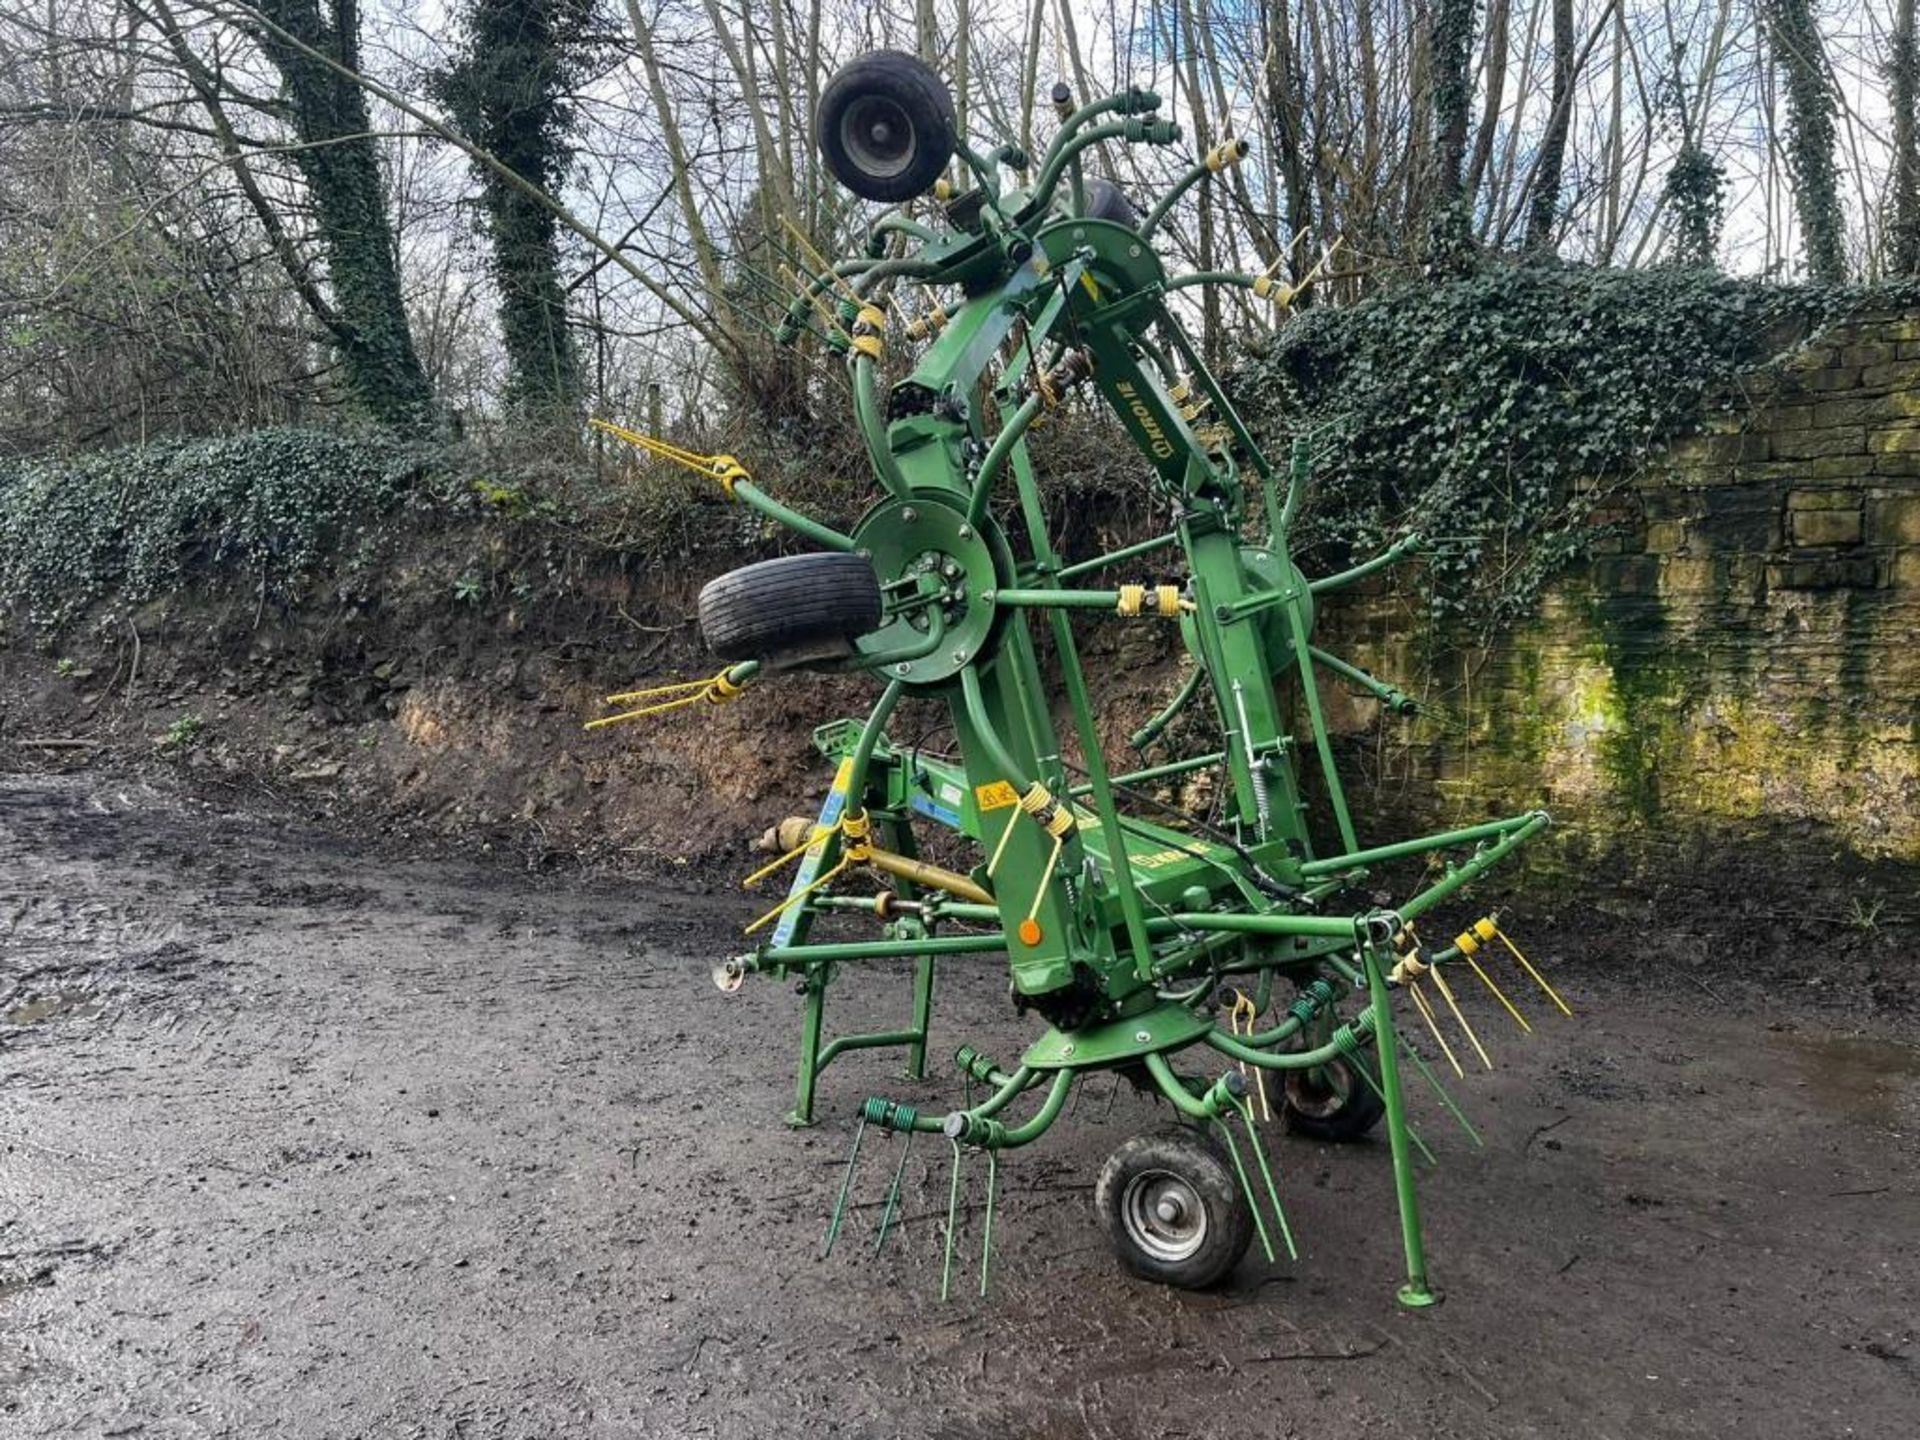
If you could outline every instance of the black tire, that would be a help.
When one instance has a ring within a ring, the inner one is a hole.
[[[1283,1117],[1289,1132],[1328,1142],[1348,1142],[1362,1138],[1385,1116],[1384,1102],[1347,1056],[1339,1056],[1323,1067],[1286,1071],[1282,1105]]]
[[[698,602],[699,625],[704,642],[714,654],[729,661],[760,659],[783,669],[850,655],[853,640],[879,627],[882,609],[880,590],[870,560],[854,553],[826,552],[785,557],[739,568],[710,581],[701,591]]]
[[[834,73],[821,95],[815,115],[815,140],[829,169],[846,188],[863,199],[892,202],[906,200],[925,192],[944,171],[955,150],[957,121],[952,96],[937,74],[914,55],[883,49],[859,57]]]
[[[1137,1277],[1185,1289],[1202,1289],[1219,1282],[1233,1270],[1247,1250],[1254,1232],[1253,1216],[1230,1160],[1212,1140],[1197,1130],[1175,1127],[1133,1137],[1120,1146],[1104,1164],[1095,1189],[1095,1206],[1123,1268]]]
[[[1101,177],[1089,177],[1084,183],[1083,189],[1085,205],[1081,218],[1110,221],[1132,229],[1139,225],[1138,210],[1116,183]]]

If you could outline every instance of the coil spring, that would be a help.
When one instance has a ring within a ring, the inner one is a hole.
[[[862,1120],[885,1129],[898,1131],[911,1130],[918,1118],[916,1108],[910,1105],[899,1103],[880,1097],[870,1097],[864,1103],[862,1110]]]

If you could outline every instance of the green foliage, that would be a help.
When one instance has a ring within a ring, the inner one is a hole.
[[[1677,260],[1684,265],[1705,266],[1714,264],[1723,218],[1725,184],[1723,166],[1697,144],[1683,143],[1665,180],[1665,196],[1673,215]]]
[[[1362,558],[1407,528],[1418,529],[1434,547],[1421,571],[1435,613],[1483,629],[1497,628],[1528,610],[1544,581],[1585,552],[1594,534],[1589,518],[1608,481],[1639,470],[1665,440],[1693,429],[1735,376],[1839,313],[1852,299],[1850,291],[1763,286],[1692,268],[1630,273],[1527,265],[1490,267],[1457,282],[1402,287],[1351,308],[1307,311],[1282,332],[1273,351],[1240,378],[1239,396],[1274,453],[1284,453],[1287,435],[1306,432],[1315,440],[1316,485],[1296,543],[1324,547],[1329,569]]]
[[[190,578],[241,576],[268,593],[284,593],[337,554],[350,535],[365,531],[390,511],[422,469],[419,454],[379,438],[283,429],[210,440],[166,442],[105,452],[70,462],[46,461],[0,465],[0,604],[23,607],[38,624],[59,625],[110,592],[135,603],[171,591]]]
[[[205,727],[204,718],[196,714],[183,714],[175,719],[155,741],[155,749],[163,753],[180,753],[192,748],[197,742]]]

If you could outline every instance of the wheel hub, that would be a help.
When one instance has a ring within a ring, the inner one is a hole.
[[[1168,1170],[1155,1169],[1141,1172],[1130,1179],[1122,1198],[1121,1218],[1129,1239],[1144,1252],[1167,1264],[1186,1259],[1198,1252],[1206,1241],[1208,1230],[1207,1212],[1196,1190],[1188,1181]]]
[[[864,168],[879,176],[891,176],[903,172],[912,161],[917,147],[912,123],[899,105],[884,97],[869,96],[849,107],[843,122],[842,137],[847,149]]]

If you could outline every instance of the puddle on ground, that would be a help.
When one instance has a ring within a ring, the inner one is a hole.
[[[32,1025],[58,1018],[84,1019],[99,1014],[104,1005],[97,993],[72,990],[58,990],[35,996],[5,1011],[0,1020],[7,1024],[22,1026]]]
[[[1818,1104],[1864,1123],[1885,1126],[1901,1124],[1902,1101],[1920,1089],[1920,1048],[1888,1040],[1853,1037],[1808,1037],[1788,1035],[1780,1039],[1793,1058],[1799,1075]]]

